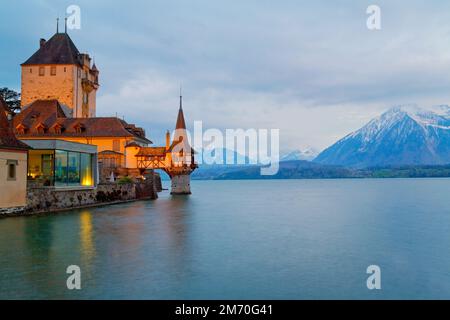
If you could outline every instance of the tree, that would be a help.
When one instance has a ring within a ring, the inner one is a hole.
[[[20,93],[15,92],[14,90],[10,90],[9,88],[3,87],[5,88],[0,88],[0,95],[6,103],[10,110],[12,114],[20,112],[21,106]]]

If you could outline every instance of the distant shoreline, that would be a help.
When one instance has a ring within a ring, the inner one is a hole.
[[[300,161],[292,161],[280,162],[279,172],[273,176],[262,176],[260,172],[261,166],[256,165],[238,166],[218,166],[212,167],[204,166],[200,166],[199,170],[192,176],[192,180],[270,180],[311,179],[382,179],[405,178],[450,178],[450,165],[432,165],[410,166],[412,165],[363,168],[355,168],[339,166],[325,165],[313,162],[298,160]]]

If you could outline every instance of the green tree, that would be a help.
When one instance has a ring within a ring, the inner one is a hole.
[[[21,101],[20,98],[20,93],[17,92],[8,88],[4,87],[5,88],[0,88],[0,95],[6,103],[12,113],[16,113],[20,112]]]

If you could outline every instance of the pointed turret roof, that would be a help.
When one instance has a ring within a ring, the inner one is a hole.
[[[57,33],[47,41],[43,41],[41,47],[25,62],[21,65],[51,64],[80,64],[79,57],[80,53],[71,39],[67,33]]]
[[[6,115],[7,113],[7,108],[6,104],[0,96],[0,148],[13,149],[30,149],[30,147],[16,138],[11,127]]]
[[[182,96],[180,96],[180,106],[177,119],[176,126],[176,130],[179,129],[186,129],[186,127],[183,110],[182,107]]]

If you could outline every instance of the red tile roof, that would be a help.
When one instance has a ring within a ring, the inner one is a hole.
[[[37,100],[20,113],[14,119],[14,126],[17,136],[21,138],[38,137],[53,138],[76,137],[83,137],[87,138],[96,137],[133,137],[138,138],[147,143],[153,143],[146,138],[144,130],[115,117],[77,118],[68,118],[64,113],[63,109],[57,100]],[[45,127],[44,132],[37,130],[42,123]],[[21,126],[25,128],[25,132],[17,131]],[[60,132],[55,128],[57,123],[60,127]]]
[[[0,148],[9,149],[30,149],[30,147],[16,138],[11,127],[6,115],[8,109],[4,101],[0,96]]]
[[[184,116],[183,110],[181,106],[180,104],[180,106],[178,116],[177,115],[176,129],[186,129],[186,126]]]
[[[135,155],[138,156],[165,156],[166,154],[166,148],[164,147],[141,147],[141,148],[137,154]]]

